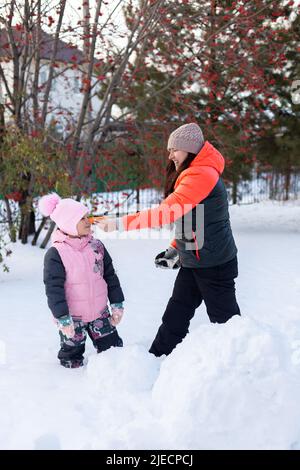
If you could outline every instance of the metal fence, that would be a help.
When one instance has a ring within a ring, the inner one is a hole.
[[[251,180],[240,182],[237,186],[237,204],[252,204],[267,200],[276,200],[280,201],[289,200],[295,200],[300,198],[300,173],[293,173],[286,175],[272,172],[266,173],[268,172],[259,174],[254,173]],[[233,204],[233,186],[228,183],[227,188],[229,203]]]
[[[106,193],[99,193],[93,194],[90,198],[83,202],[90,208],[90,212],[99,215],[113,214],[118,216],[136,212],[137,211],[153,207],[161,202],[163,198],[163,190],[150,189],[125,190]],[[292,174],[289,178],[289,185],[287,191],[286,178],[284,175],[275,175],[268,173],[254,176],[250,181],[244,181],[238,184],[237,189],[237,204],[251,204],[256,203],[270,199],[277,200],[283,200],[287,199],[294,200],[300,198],[300,174]],[[0,223],[6,223],[7,219],[6,210],[4,202],[0,200]],[[19,209],[17,203],[12,202],[10,203],[12,215],[14,220],[18,217]],[[233,185],[227,184],[227,188],[229,204],[233,204]],[[39,200],[35,200],[34,205],[37,221],[41,219],[41,214],[38,213],[37,204]]]
[[[269,199],[282,201],[287,199],[292,200],[300,198],[300,174],[292,174],[289,178],[289,184],[287,188],[286,175],[276,175],[269,173],[255,175],[251,180],[240,182],[237,186],[236,190],[237,194],[237,205],[258,203]],[[106,193],[99,193],[94,197],[98,204],[98,212],[102,214],[109,213],[118,215],[131,213],[151,207],[160,203],[163,198],[163,192],[155,189],[145,189],[141,190],[135,190]],[[230,184],[226,184],[227,189],[229,204],[233,204],[233,186]]]

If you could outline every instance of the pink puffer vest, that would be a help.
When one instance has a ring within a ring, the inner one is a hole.
[[[86,236],[79,238],[72,238],[57,229],[52,236],[52,244],[58,251],[66,271],[65,292],[67,302],[71,317],[79,317],[85,322],[90,322],[98,318],[100,314],[106,307],[108,298],[107,295],[107,286],[106,282],[103,278],[104,267],[103,266],[104,248],[102,243],[98,240],[93,239],[91,235]]]

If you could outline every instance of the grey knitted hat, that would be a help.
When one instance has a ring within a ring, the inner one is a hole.
[[[202,131],[200,127],[195,123],[189,123],[181,126],[171,133],[168,140],[168,150],[172,149],[181,150],[193,153],[198,154],[204,144],[204,139]]]

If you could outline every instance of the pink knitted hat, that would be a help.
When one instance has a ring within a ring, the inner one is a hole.
[[[53,193],[48,195],[44,196],[40,199],[38,204],[40,212],[46,217],[50,216],[50,217],[57,225],[61,230],[69,235],[78,236],[78,234],[76,226],[83,216],[89,212],[88,208],[82,204],[70,198],[62,199],[55,193]]]
[[[181,126],[175,130],[170,134],[167,147],[169,151],[172,149],[181,150],[192,153],[197,155],[200,151],[204,144],[204,139],[202,131],[200,127],[195,123],[189,123]]]

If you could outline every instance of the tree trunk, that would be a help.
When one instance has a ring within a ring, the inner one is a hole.
[[[3,104],[0,99],[0,146],[3,142],[3,138],[5,133],[5,116],[4,118],[5,109]]]
[[[289,200],[290,187],[291,179],[291,169],[289,165],[286,169],[285,174],[284,192],[284,199],[285,201]]]
[[[16,228],[14,224],[12,219],[12,215],[10,206],[9,202],[7,198],[4,198],[5,205],[6,207],[7,217],[8,221],[10,238],[11,242],[15,243],[16,241]]]
[[[34,211],[32,207],[32,199],[25,195],[22,201],[19,202],[19,204],[21,215],[21,220],[19,230],[19,239],[21,240],[22,244],[26,244],[28,241],[28,236],[34,234],[35,234],[35,216]]]
[[[238,181],[235,179],[234,178],[232,185],[232,202],[233,204],[237,204],[238,194]]]
[[[20,238],[22,244],[26,244],[28,240],[29,231],[30,219],[28,211],[25,203],[21,204],[20,205],[21,215],[21,219],[19,231],[19,240]]]
[[[274,199],[274,185],[275,173],[273,169],[272,174],[270,179],[269,188],[269,199]]]
[[[275,200],[277,199],[279,191],[278,189],[279,179],[279,175],[276,169],[274,169],[272,173],[272,176],[270,186],[270,199]]]
[[[120,194],[118,191],[117,198],[117,206],[116,217],[119,217],[120,215]]]
[[[55,228],[56,223],[52,221],[51,223],[48,231],[45,238],[40,246],[40,248],[45,249],[47,245],[50,238]]]
[[[140,189],[139,186],[136,190],[136,198],[137,208],[139,211],[140,207]]]
[[[29,235],[35,235],[36,231],[35,226],[35,213],[32,207],[29,214]]]
[[[27,244],[29,232],[29,219],[27,211],[22,207],[21,210],[21,222],[19,230],[19,239],[20,239],[22,244]]]
[[[32,241],[32,246],[35,246],[37,242],[39,236],[42,230],[43,229],[48,218],[47,217],[43,217],[41,222],[38,228]]]

